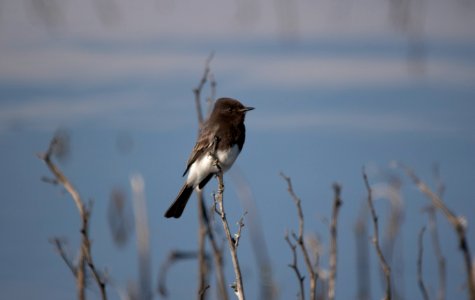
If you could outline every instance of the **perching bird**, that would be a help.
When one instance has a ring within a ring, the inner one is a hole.
[[[186,168],[183,177],[188,173],[188,177],[175,200],[164,214],[165,218],[179,218],[182,214],[190,196],[195,188],[202,189],[214,175],[218,173],[218,166],[216,166],[216,157],[218,160],[218,164],[223,172],[227,171],[233,164],[242,149],[245,139],[245,128],[244,121],[246,112],[255,108],[245,106],[235,99],[227,98],[220,98],[216,102],[209,118],[203,125],[199,133],[196,143],[188,160]]]

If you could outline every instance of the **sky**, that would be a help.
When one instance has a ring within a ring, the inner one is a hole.
[[[422,210],[429,202],[393,162],[401,162],[413,168],[426,183],[435,188],[433,167],[437,164],[446,189],[444,199],[450,209],[467,220],[469,245],[475,250],[473,230],[475,184],[475,8],[470,1],[453,3],[438,0],[410,2],[408,11],[389,2],[366,0],[355,3],[347,0],[333,1],[175,1],[16,1],[1,1],[0,7],[0,297],[20,299],[69,299],[76,293],[73,276],[48,240],[55,237],[67,238],[71,258],[77,255],[80,222],[74,203],[62,189],[41,181],[42,176],[52,176],[36,154],[44,152],[58,128],[69,133],[70,156],[57,163],[85,199],[94,201],[91,223],[92,252],[98,268],[110,274],[109,299],[125,299],[126,291],[138,281],[137,237],[132,233],[120,248],[114,242],[109,224],[110,197],[113,190],[124,190],[130,214],[133,208],[131,178],[138,174],[143,178],[150,243],[152,289],[156,290],[160,267],[171,250],[197,250],[197,201],[191,201],[180,220],[164,219],[163,214],[183,184],[182,172],[197,135],[197,121],[192,89],[198,85],[210,53],[215,53],[209,67],[217,83],[216,97],[229,96],[256,108],[246,116],[247,136],[245,146],[234,167],[225,176],[225,208],[233,233],[240,217],[247,211],[238,252],[248,299],[259,299],[259,269],[254,248],[266,249],[279,299],[294,299],[298,291],[298,282],[289,266],[293,255],[284,239],[285,233],[298,230],[297,213],[280,171],[291,177],[295,191],[302,201],[307,241],[317,236],[321,244],[321,273],[328,272],[329,231],[334,181],[342,185],[342,205],[338,221],[338,259],[336,299],[357,299],[357,262],[354,229],[360,215],[367,217],[370,264],[371,299],[383,298],[377,258],[370,242],[372,228],[365,211],[366,192],[361,172],[364,166],[375,193],[375,207],[380,218],[381,234],[385,233],[391,206],[404,210],[392,260],[396,287],[402,299],[422,299],[416,280],[417,234],[429,222]],[[455,234],[441,214],[437,215],[442,252],[447,258],[447,299],[466,297],[464,267]],[[197,261],[191,260],[176,263],[167,275],[168,299],[187,299],[196,295]],[[424,278],[432,296],[437,292],[437,264],[428,231],[424,238]],[[225,248],[226,278],[232,283],[231,259]],[[213,179],[205,191],[208,207],[217,182]],[[97,288],[92,287],[87,291],[91,299],[100,298]],[[203,100],[212,94],[208,85],[202,91]],[[216,299],[215,289],[211,286],[208,299]],[[394,180],[401,183],[400,190],[388,184]],[[223,234],[216,217],[217,235]],[[305,271],[301,253],[298,266]]]

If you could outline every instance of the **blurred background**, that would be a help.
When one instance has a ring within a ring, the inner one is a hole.
[[[225,175],[227,219],[235,232],[238,219],[248,210],[238,252],[248,299],[261,299],[263,286],[271,286],[278,299],[295,299],[299,285],[289,265],[293,256],[284,239],[285,232],[298,231],[297,213],[280,171],[291,177],[305,214],[306,239],[317,245],[323,277],[328,270],[329,229],[334,181],[342,184],[342,205],[338,222],[337,299],[381,299],[385,288],[371,241],[372,229],[366,209],[366,191],[360,170],[365,166],[375,193],[375,206],[380,217],[383,248],[393,268],[396,299],[422,299],[417,283],[417,241],[419,229],[428,225],[427,200],[401,171],[391,167],[391,162],[400,161],[413,168],[421,178],[436,190],[437,182],[445,184],[444,200],[455,213],[466,218],[471,249],[475,249],[475,18],[474,0],[361,0],[273,1],[67,0],[1,0],[0,11],[0,299],[72,299],[76,294],[74,278],[49,240],[57,236],[67,241],[71,260],[78,255],[80,221],[74,203],[62,189],[40,180],[49,172],[36,153],[45,152],[53,135],[60,128],[69,145],[58,163],[85,201],[94,200],[91,222],[92,253],[97,267],[109,275],[109,299],[125,299],[138,285],[139,274],[130,177],[138,172],[143,177],[150,242],[150,281],[156,299],[159,270],[171,250],[196,251],[198,226],[197,202],[193,198],[180,220],[163,219],[163,214],[180,189],[186,161],[195,141],[198,126],[192,89],[198,85],[210,53],[214,53],[208,78],[217,81],[216,97],[229,96],[257,109],[248,114],[246,145],[233,169]],[[466,298],[466,274],[454,232],[443,216],[437,215],[441,251],[447,262],[446,299]],[[198,272],[196,259],[179,261],[167,272],[168,299],[190,299],[196,296]],[[436,255],[428,232],[424,238],[424,276],[431,298],[435,299],[439,286]],[[229,254],[225,248],[226,277],[230,284],[234,279]],[[208,207],[217,182],[212,181],[204,192]],[[94,282],[88,292],[91,299],[100,298]],[[271,277],[262,282],[262,264],[269,268]],[[217,299],[213,278],[208,293],[209,299]],[[203,101],[214,94],[207,84],[202,92]],[[224,236],[218,222],[216,228],[220,242]],[[299,253],[299,269],[306,270]]]

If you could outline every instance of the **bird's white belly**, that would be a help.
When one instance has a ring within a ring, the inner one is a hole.
[[[214,159],[211,155],[207,155],[197,160],[191,165],[188,173],[187,182],[189,184],[193,184],[194,188],[195,187],[210,174],[218,172],[218,168],[214,165],[215,163]],[[237,145],[235,145],[227,151],[219,150],[217,151],[216,155],[219,161],[219,164],[223,172],[226,172],[232,165],[236,159],[239,154],[239,149]]]

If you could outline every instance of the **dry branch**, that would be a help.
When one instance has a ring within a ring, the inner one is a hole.
[[[375,211],[373,203],[372,195],[372,191],[368,181],[368,178],[364,169],[363,170],[363,177],[366,189],[367,189],[367,199],[369,208],[370,208],[374,230],[374,233],[372,241],[374,245],[380,262],[381,268],[385,276],[386,282],[386,291],[384,299],[391,300],[391,272],[390,268],[385,259],[380,247],[379,240],[379,233],[378,218]]]
[[[237,254],[237,246],[239,239],[235,240],[231,235],[225,213],[224,209],[223,200],[224,185],[223,180],[223,173],[220,167],[217,159],[216,158],[215,163],[219,171],[217,175],[218,181],[218,189],[217,194],[214,195],[214,199],[218,206],[218,211],[221,219],[228,243],[231,255],[235,277],[235,293],[239,300],[244,300],[245,298],[244,290],[239,262]],[[242,226],[240,225],[239,233],[240,233]],[[215,150],[217,147],[217,142],[215,145]]]
[[[418,284],[422,294],[424,300],[429,300],[429,297],[423,279],[423,236],[425,231],[425,227],[422,227],[419,233],[418,240],[418,246],[417,267],[417,278]]]
[[[438,283],[437,300],[445,300],[446,286],[446,260],[441,250],[438,232],[437,226],[436,209],[432,204],[425,210],[428,214],[429,218],[429,231],[430,229],[432,243],[437,261],[438,269]]]
[[[301,300],[305,300],[304,280],[305,278],[301,273],[298,267],[297,262],[297,256],[296,245],[291,242],[289,238],[288,233],[286,233],[284,237],[290,248],[292,252],[293,260],[292,258],[292,263],[288,264],[289,267],[294,270],[295,273],[299,283],[299,291],[300,289],[299,295]]]
[[[226,287],[226,281],[224,271],[222,248],[218,246],[214,233],[213,229],[211,227],[209,218],[207,212],[202,193],[200,193],[202,197],[198,196],[200,198],[200,208],[202,216],[202,222],[205,227],[205,231],[211,244],[211,246],[213,253],[213,257],[215,265],[217,285],[218,285],[218,291],[219,299],[228,300],[228,295]]]
[[[457,235],[459,242],[459,247],[464,259],[467,276],[468,295],[470,300],[475,300],[475,287],[474,276],[472,268],[472,260],[466,235],[466,222],[463,217],[458,217],[446,206],[441,198],[435,193],[422,181],[419,178],[412,169],[402,164],[397,164],[397,166],[404,170],[409,178],[410,178],[422,193],[431,200],[433,206],[442,212],[453,227]]]
[[[431,204],[426,210],[428,214],[429,218],[429,229],[431,233],[431,237],[432,243],[437,261],[438,267],[438,283],[437,300],[445,300],[446,288],[446,260],[442,252],[440,245],[439,236],[437,227],[436,208]],[[445,190],[445,185],[441,177],[440,172],[439,165],[434,163],[433,169],[433,173],[436,185],[437,195],[441,198],[443,197]]]
[[[203,88],[207,81],[209,73],[210,73],[210,66],[209,68],[210,63],[214,56],[214,53],[211,53],[207,59],[205,63],[205,67],[204,72],[197,87],[193,89],[193,92],[195,96],[195,102],[199,126],[201,127],[204,121],[204,117],[202,112],[201,103],[201,92]],[[212,93],[214,94],[216,83],[213,78],[211,82]]]
[[[309,252],[307,249],[303,239],[304,229],[304,218],[301,206],[301,201],[294,192],[291,181],[291,178],[286,176],[282,171],[280,174],[283,179],[287,182],[288,191],[294,202],[296,206],[299,220],[299,228],[298,235],[292,233],[293,238],[295,239],[300,248],[303,255],[304,259],[310,279],[310,300],[316,300],[316,288],[317,284],[318,274],[311,262]]]
[[[102,299],[107,299],[106,289],[105,287],[106,281],[98,272],[94,264],[91,253],[91,242],[89,238],[89,220],[91,212],[91,209],[87,207],[81,199],[78,192],[67,178],[57,166],[52,162],[52,155],[55,155],[58,148],[63,146],[63,142],[60,135],[56,134],[51,141],[46,154],[38,155],[40,159],[44,161],[55,178],[54,182],[61,184],[70,195],[72,198],[78,210],[82,223],[80,231],[81,235],[81,244],[80,253],[78,261],[78,265],[73,267],[72,264],[67,262],[63,249],[58,241],[55,243],[61,256],[71,270],[74,270],[74,274],[76,278],[76,283],[78,299],[82,300],[85,299],[86,277],[86,266],[88,266],[100,290]]]
[[[54,245],[60,256],[71,271],[74,276],[76,275],[76,268],[69,257],[68,257],[64,248],[64,246],[66,242],[62,240],[59,238],[54,238],[50,240],[50,243]]]
[[[331,242],[330,247],[329,271],[328,292],[328,299],[333,300],[335,297],[335,287],[337,267],[337,226],[338,216],[339,210],[342,204],[341,197],[340,198],[341,190],[341,186],[336,183],[333,185],[334,193],[334,197],[332,211],[332,217],[330,227]]]

